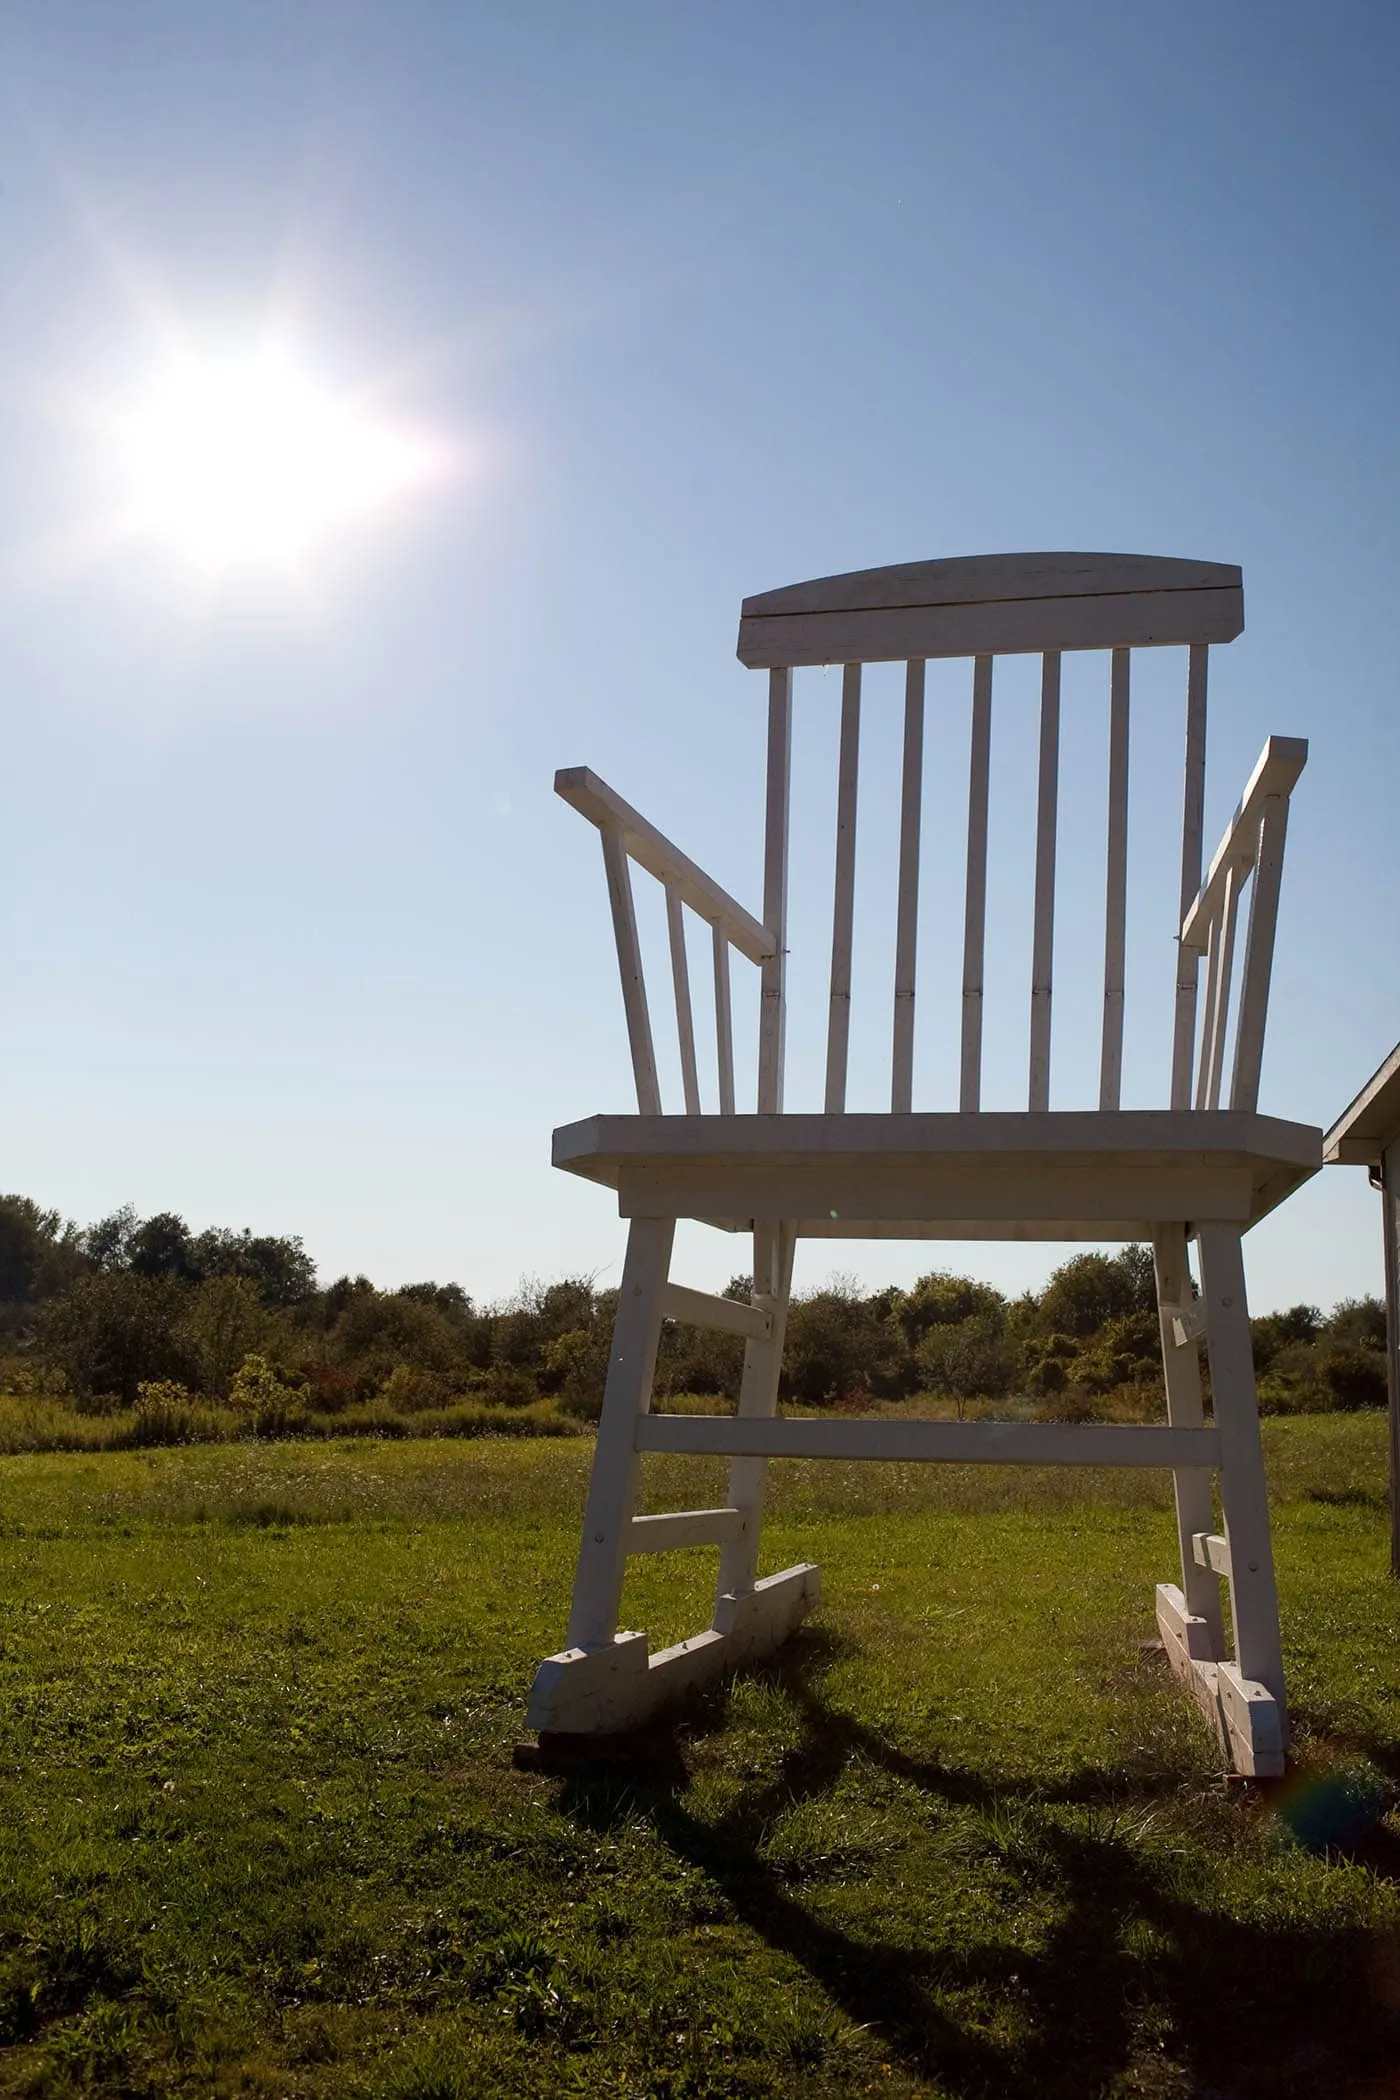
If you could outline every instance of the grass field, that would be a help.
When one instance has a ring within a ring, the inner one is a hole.
[[[642,1758],[553,1778],[512,1768],[526,1682],[561,1633],[588,1442],[236,1445],[0,1460],[0,2093],[383,2095],[399,2100],[584,2093],[680,2100],[785,2094],[1190,2095],[1196,2100],[1400,2095],[1400,1657],[1396,1587],[1386,1581],[1382,1420],[1318,1416],[1266,1424],[1300,1777],[1276,1794],[1220,1780],[1213,1749],[1150,1646],[1152,1582],[1172,1573],[1173,1534],[1164,1480],[995,1470],[776,1466],[765,1565],[820,1561],[829,1604],[774,1668],[700,1704]],[[711,1558],[699,1552],[641,1562],[626,1617],[672,1639],[705,1623]],[[716,1485],[701,1462],[675,1461],[648,1478],[658,1507],[710,1498]]]

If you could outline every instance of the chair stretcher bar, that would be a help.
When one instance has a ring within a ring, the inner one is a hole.
[[[740,1535],[747,1520],[747,1513],[736,1505],[717,1508],[663,1513],[633,1518],[628,1528],[628,1554],[648,1553],[686,1547],[723,1543]]]
[[[638,1418],[635,1440],[636,1450],[730,1456],[1138,1467],[1216,1467],[1220,1458],[1216,1429],[1110,1424],[1043,1424],[987,1421],[957,1422],[720,1417],[653,1414]]]

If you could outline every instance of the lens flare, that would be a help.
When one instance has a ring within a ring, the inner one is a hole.
[[[399,502],[441,474],[444,462],[440,445],[326,385],[287,355],[263,351],[244,358],[202,358],[188,353],[170,361],[115,417],[116,458],[129,531],[206,573],[297,566],[319,549]]]

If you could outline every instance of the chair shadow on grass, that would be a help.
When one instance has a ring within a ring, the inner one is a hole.
[[[840,1646],[828,1633],[804,1628],[760,1674],[789,1703],[796,1731],[776,1770],[717,1818],[697,1813],[687,1800],[692,1746],[725,1726],[732,1686],[721,1686],[694,1701],[680,1718],[605,1758],[578,1761],[564,1778],[560,1810],[597,1831],[640,1816],[673,1853],[714,1883],[738,1919],[801,1967],[849,2022],[872,2031],[903,2070],[965,2100],[1028,2095],[1077,2100],[1111,2092],[1189,2093],[1193,2100],[1400,2100],[1400,1952],[1353,1928],[1245,1923],[1194,1901],[1165,1856],[1134,1849],[1122,1818],[1181,1788],[1179,1778],[1093,1770],[1049,1788],[991,1781],[970,1768],[915,1754],[824,1698],[821,1679]],[[1027,1898],[1053,1901],[1057,1919],[1036,1951],[992,1943],[921,1948],[909,1935],[871,1936],[868,1909],[859,1937],[804,1900],[800,1879],[765,1858],[765,1841],[778,1817],[829,1794],[858,1759],[942,1807],[976,1812],[990,1863],[1016,1878]],[[951,2008],[970,1992],[1012,2008],[1018,2039],[1006,2042],[969,2029]],[[1089,1810],[1085,1829],[1049,1812],[1068,1806]],[[1150,2065],[1179,2063],[1189,2083]],[[1365,1864],[1394,1871],[1390,1855]],[[1257,1807],[1225,1810],[1244,1820]]]

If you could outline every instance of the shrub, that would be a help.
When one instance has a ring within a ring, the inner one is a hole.
[[[1049,1396],[1063,1391],[1068,1383],[1065,1363],[1058,1356],[1047,1356],[1032,1364],[1024,1382],[1028,1391],[1037,1396]]]
[[[864,1299],[849,1285],[834,1283],[807,1296],[794,1298],[788,1314],[784,1388],[798,1401],[813,1406],[866,1390],[885,1397],[912,1388],[913,1370],[892,1323],[882,1317],[875,1301]]]
[[[237,1232],[223,1227],[202,1232],[191,1242],[190,1255],[195,1272],[200,1278],[231,1277],[249,1281],[262,1305],[278,1310],[300,1304],[314,1292],[316,1285],[315,1267],[298,1236],[254,1235],[247,1229]]]
[[[419,1297],[355,1290],[337,1319],[329,1337],[328,1354],[353,1374],[359,1396],[369,1398],[401,1363],[436,1374],[450,1381],[466,1368],[464,1354],[450,1317],[437,1306],[423,1302]]]
[[[288,1384],[261,1354],[252,1353],[246,1358],[232,1380],[229,1393],[229,1405],[257,1436],[275,1437],[293,1434],[304,1424],[307,1412],[304,1388]]]
[[[1060,1333],[1052,1333],[1047,1336],[1032,1336],[1023,1344],[1024,1378],[1027,1390],[1033,1394],[1046,1395],[1063,1391],[1073,1375],[1082,1345],[1073,1337]]]
[[[525,1370],[506,1364],[492,1364],[485,1372],[478,1374],[473,1387],[473,1395],[489,1406],[512,1409],[528,1407],[540,1398],[535,1382]]]
[[[125,1406],[134,1403],[140,1383],[187,1376],[188,1352],[179,1331],[188,1296],[187,1287],[172,1279],[146,1277],[118,1269],[83,1277],[72,1289],[44,1304],[37,1325],[37,1351],[44,1361],[62,1370],[73,1392],[83,1400],[113,1395]]]
[[[19,1195],[0,1196],[0,1331],[13,1337],[25,1327],[35,1304],[71,1286],[87,1266],[78,1229],[62,1220],[56,1211],[42,1209],[30,1199]]]
[[[1004,1337],[995,1318],[973,1317],[954,1327],[933,1328],[918,1350],[918,1365],[930,1391],[957,1399],[960,1415],[964,1401],[977,1397],[998,1398],[1009,1392],[1015,1380],[1018,1366],[1016,1350]]]
[[[1322,1313],[1313,1305],[1299,1304],[1283,1311],[1260,1316],[1250,1321],[1256,1373],[1263,1373],[1285,1347],[1295,1344],[1313,1342],[1323,1326]]]
[[[1255,1380],[1260,1411],[1266,1413],[1324,1412],[1328,1404],[1326,1389],[1318,1375],[1317,1351],[1311,1342],[1301,1340],[1284,1344],[1276,1349],[1267,1361],[1267,1366]]]
[[[656,1391],[664,1397],[679,1392],[737,1398],[744,1359],[744,1343],[739,1336],[674,1321],[664,1327],[658,1358]],[[609,1340],[604,1332],[601,1363],[605,1374]]]
[[[1105,1393],[1122,1384],[1155,1383],[1160,1379],[1160,1338],[1157,1314],[1138,1312],[1111,1318],[1080,1351],[1074,1369],[1074,1379],[1094,1391]]]
[[[1314,1413],[1385,1406],[1388,1396],[1384,1353],[1368,1347],[1336,1344],[1324,1333],[1316,1343],[1295,1342],[1278,1349],[1257,1381],[1260,1409],[1266,1413]]]
[[[600,1416],[609,1355],[609,1336],[606,1329],[591,1327],[572,1329],[545,1344],[540,1385],[557,1399],[558,1406],[581,1418],[595,1420]]]
[[[435,1373],[410,1364],[399,1364],[390,1374],[377,1395],[379,1403],[398,1414],[414,1414],[443,1405],[449,1395],[449,1389],[444,1380]]]
[[[356,1398],[356,1385],[353,1376],[345,1369],[321,1359],[314,1359],[301,1365],[308,1407],[320,1413],[337,1414],[353,1404]]]
[[[1096,1394],[1082,1384],[1070,1381],[1060,1390],[1043,1396],[1037,1411],[1039,1418],[1046,1421],[1080,1423],[1095,1420],[1099,1413]]]
[[[216,1419],[208,1410],[196,1408],[188,1390],[176,1380],[144,1381],[138,1388],[132,1422],[128,1428],[117,1432],[112,1441],[117,1448],[144,1449],[216,1440],[219,1433]]]
[[[63,1368],[32,1355],[19,1355],[0,1359],[0,1390],[21,1397],[64,1398],[70,1395],[69,1383]]]
[[[137,1389],[135,1411],[139,1414],[149,1414],[175,1408],[187,1408],[192,1400],[189,1391],[182,1383],[172,1380],[144,1381]]]
[[[909,1347],[915,1350],[932,1329],[958,1325],[975,1318],[991,1323],[997,1333],[1005,1327],[1006,1305],[1003,1295],[989,1285],[946,1272],[933,1272],[917,1281],[908,1292],[895,1295],[891,1313]]]
[[[1385,1406],[1387,1399],[1387,1378],[1384,1358],[1372,1348],[1343,1346],[1324,1349],[1320,1355],[1319,1374],[1331,1407],[1346,1410]]]
[[[1347,1346],[1384,1350],[1386,1344],[1386,1317],[1383,1302],[1374,1296],[1340,1301],[1324,1324],[1322,1332],[1326,1339]]]
[[[231,1274],[211,1277],[190,1291],[179,1321],[179,1334],[201,1390],[214,1396],[226,1397],[237,1370],[250,1354],[262,1349],[272,1324],[252,1280]]]
[[[1123,1248],[1113,1257],[1091,1252],[1075,1256],[1055,1270],[1040,1295],[1037,1308],[1037,1323],[1041,1328],[1059,1330],[1081,1338],[1096,1334],[1108,1321],[1139,1313],[1155,1316],[1156,1302],[1153,1260],[1149,1249],[1135,1245]]]

